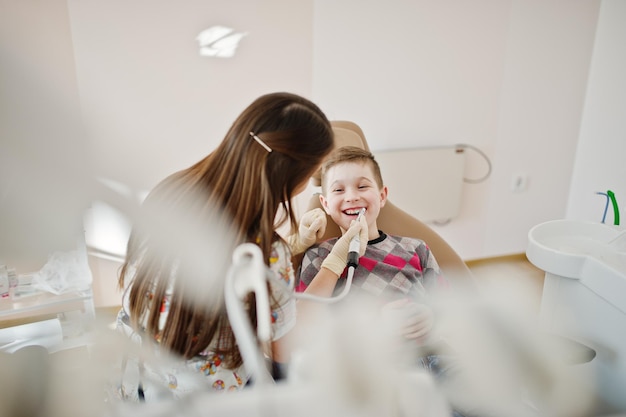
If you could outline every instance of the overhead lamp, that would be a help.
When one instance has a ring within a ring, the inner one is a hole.
[[[223,26],[213,26],[199,33],[196,39],[199,45],[199,54],[202,56],[226,58],[233,57],[240,41],[248,33],[244,32],[242,33],[236,32],[231,28]]]

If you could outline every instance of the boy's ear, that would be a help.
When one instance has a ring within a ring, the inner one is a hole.
[[[327,200],[325,198],[323,194],[319,194],[319,199],[322,207],[326,214],[330,215],[328,208]]]
[[[386,203],[388,194],[388,190],[387,186],[383,186],[383,187],[380,192],[380,206],[383,207],[384,207],[385,203]]]

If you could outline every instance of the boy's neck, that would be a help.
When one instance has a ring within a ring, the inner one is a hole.
[[[368,241],[370,241],[376,239],[380,237],[380,232],[379,230],[376,222],[370,226],[368,226]]]

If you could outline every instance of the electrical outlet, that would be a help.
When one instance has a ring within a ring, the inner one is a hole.
[[[511,191],[515,193],[517,193],[522,192],[526,190],[528,186],[528,175],[525,173],[517,173],[519,174],[514,174],[511,180]]]

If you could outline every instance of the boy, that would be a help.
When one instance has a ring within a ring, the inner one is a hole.
[[[319,198],[323,208],[344,233],[356,218],[361,208],[366,208],[365,214],[368,231],[368,243],[364,254],[359,260],[359,265],[355,270],[350,294],[376,297],[382,301],[384,311],[402,310],[406,318],[402,331],[406,338],[424,342],[428,336],[433,324],[433,314],[431,309],[420,301],[443,280],[437,262],[424,242],[418,239],[387,235],[377,227],[377,218],[380,210],[386,203],[388,191],[384,185],[378,164],[371,153],[361,148],[349,146],[337,149],[322,166],[322,193]],[[298,291],[304,291],[312,282],[338,238],[334,238],[306,250],[300,269]],[[347,268],[335,283],[327,283],[326,294],[340,293],[346,281]]]

